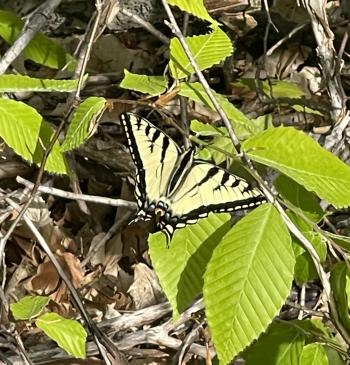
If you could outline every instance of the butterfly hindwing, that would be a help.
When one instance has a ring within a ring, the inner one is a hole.
[[[197,218],[207,216],[209,212],[225,212],[254,207],[264,201],[260,191],[256,189],[251,188],[247,182],[241,178],[230,173],[226,170],[204,161],[194,160],[191,169],[181,185],[172,196],[168,197],[171,203],[172,212],[178,219],[178,224],[188,223],[195,223]]]

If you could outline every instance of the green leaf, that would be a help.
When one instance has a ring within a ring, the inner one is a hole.
[[[267,97],[276,99],[281,98],[296,98],[300,99],[301,97],[305,96],[305,92],[301,89],[299,85],[295,83],[290,81],[269,79],[268,81],[263,81],[259,82],[259,87],[261,87],[261,90]],[[239,87],[243,85],[248,87],[250,89],[256,91],[256,83],[255,79],[249,78],[244,78],[233,84]]]
[[[312,259],[309,253],[306,251],[296,257],[295,272],[295,280],[299,286],[300,285],[309,282],[307,281],[315,280],[319,277]],[[316,250],[320,257],[320,252],[322,254],[326,253],[326,246],[324,242],[321,237],[316,234],[310,237],[312,232],[307,232],[308,234],[304,233],[305,237],[306,236],[316,249]]]
[[[24,50],[24,57],[32,60],[37,63],[56,69],[61,68],[70,62],[69,70],[74,69],[74,59],[69,54],[65,52],[63,48],[41,33],[37,33]],[[15,41],[23,27],[24,23],[21,19],[14,14],[8,11],[0,10],[0,35],[7,43],[11,44]]]
[[[326,231],[323,231],[323,233],[336,243],[340,247],[348,252],[350,252],[350,237],[334,234],[330,232]]]
[[[211,214],[206,218],[200,219],[197,224],[188,226],[185,228],[176,230],[173,238],[168,248],[166,245],[163,234],[159,232],[149,236],[149,252],[153,266],[156,272],[162,287],[173,309],[173,318],[176,319],[179,315],[194,299],[198,294],[202,292],[203,282],[203,274],[207,263],[211,256],[213,249],[230,226],[228,222],[230,219],[230,214]]]
[[[77,89],[78,80],[59,80],[47,79],[33,78],[28,76],[8,74],[9,75],[0,75],[0,92],[11,92],[26,91],[49,92],[53,91],[60,92],[71,92]]]
[[[308,191],[302,186],[295,182],[295,181],[284,175],[279,175],[275,181],[275,187],[279,193],[303,213],[307,218],[316,223],[320,221],[324,217],[325,213],[323,211],[320,206],[318,197],[314,194]]]
[[[77,321],[63,318],[63,317],[56,313],[47,313],[37,318],[35,322],[37,327],[43,330],[46,335],[52,339],[63,349],[69,354],[76,358],[80,358],[85,359],[86,355],[85,347],[87,334],[83,326]]]
[[[325,347],[326,355],[327,353],[328,363],[331,365],[346,365],[345,361],[341,358],[340,354],[335,350],[331,348],[327,347]]]
[[[255,133],[255,127],[249,118],[248,118],[239,110],[230,103],[227,98],[226,98],[212,90],[214,95],[230,120],[235,131],[239,139],[243,140],[249,137]],[[210,109],[215,111],[215,109],[207,94],[205,90],[201,84],[197,82],[196,83],[180,82],[180,88],[179,95],[185,96],[194,101],[202,103]]]
[[[337,208],[341,208],[350,205],[350,167],[329,152],[324,149],[315,141],[303,133],[291,127],[281,127],[273,129],[269,129],[258,135],[249,139],[242,144],[243,151],[252,159],[258,162],[269,166],[275,168],[305,187],[308,191],[313,191],[321,198],[326,200]]]
[[[91,134],[91,130],[93,130],[97,120],[105,109],[106,104],[106,100],[102,97],[89,97],[81,103],[75,111],[71,121],[68,128],[66,136],[62,144],[61,149],[62,153],[76,148],[84,142]]]
[[[209,124],[205,124],[196,120],[192,120],[190,126],[191,130],[196,133],[196,137],[212,137],[211,141],[209,142],[207,147],[202,147],[198,149],[197,156],[198,158],[206,160],[213,160],[217,165],[228,159],[227,158],[228,154],[234,155],[233,145],[231,140],[228,135],[227,131],[225,127],[216,127]],[[226,153],[225,154],[214,148],[220,149]]]
[[[295,281],[300,285],[307,282],[319,278],[314,264],[308,251],[306,251],[297,239],[293,236],[292,238],[293,242],[293,247],[294,253],[296,257],[295,272]],[[322,236],[316,232],[313,231],[313,224],[307,221],[300,215],[290,211],[286,211],[288,215],[293,222],[303,234],[312,244],[316,251],[321,262],[325,262],[327,255],[327,248],[326,243]]]
[[[190,1],[186,0],[167,0],[168,4],[170,5],[179,7],[181,10],[193,15],[199,18],[207,21],[213,24],[218,24],[209,14],[206,9],[203,3],[203,0],[194,0]]]
[[[314,343],[312,344],[306,345],[303,349],[300,360],[300,365],[329,365],[328,358],[325,349],[321,344]]]
[[[348,294],[346,290],[347,284],[348,279],[349,281],[349,271],[345,262],[340,262],[335,264],[331,267],[331,271],[330,280],[332,292],[333,297],[336,304],[339,319],[347,330],[350,331],[350,321],[348,301]]]
[[[49,124],[45,122],[40,114],[33,108],[21,102],[12,100],[0,99],[0,135],[8,146],[12,148],[16,153],[26,160],[39,165],[41,161],[44,152],[43,147],[46,148],[53,134],[53,130]],[[47,171],[60,174],[66,174],[66,168],[63,156],[59,150],[59,143],[56,142],[49,156],[45,169]]]
[[[11,312],[16,320],[30,320],[38,316],[46,306],[50,300],[50,297],[40,296],[26,296],[17,302],[10,305]]]
[[[249,213],[236,224],[223,238],[214,251],[204,277],[204,296],[207,319],[220,363],[227,364],[241,351],[263,332],[277,314],[289,293],[291,286],[295,261],[291,245],[291,239],[288,231],[275,208],[270,204],[264,204]]]
[[[243,353],[243,358],[246,360],[245,365],[295,365],[299,364],[299,359],[302,353],[305,340],[302,331],[300,331],[294,326],[289,323],[281,322],[273,322],[268,329],[266,333],[261,336],[256,342]]]
[[[162,76],[152,76],[136,74],[132,73],[125,69],[124,70],[124,77],[120,84],[120,87],[131,90],[144,93],[144,94],[148,94],[152,96],[156,96],[161,94],[166,91],[167,85],[167,79]]]
[[[233,47],[230,38],[219,28],[215,28],[212,32],[204,35],[186,37],[186,41],[198,66],[202,70],[212,67],[212,66],[221,62],[233,52]],[[179,79],[186,77],[195,72],[194,71],[182,46],[177,38],[172,38],[170,44],[170,59],[169,66],[171,74],[174,78]]]

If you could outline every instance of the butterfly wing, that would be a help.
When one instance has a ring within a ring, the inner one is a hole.
[[[165,194],[169,180],[172,175],[180,153],[180,149],[174,141],[163,132],[145,119],[137,115],[130,113],[125,113],[121,115],[121,121],[127,137],[128,145],[133,161],[136,166],[136,180],[135,193],[139,209],[138,216],[150,218],[147,212],[147,208],[152,202],[156,202]]]
[[[237,176],[231,174],[226,170],[204,161],[194,160],[190,170],[177,189],[169,198],[173,218],[177,218],[172,222],[161,221],[162,228],[166,230],[171,236],[175,228],[183,227],[188,224],[195,224],[199,218],[207,216],[209,212],[228,212],[247,208],[251,208],[260,204],[266,200],[259,190],[253,188],[243,179]]]

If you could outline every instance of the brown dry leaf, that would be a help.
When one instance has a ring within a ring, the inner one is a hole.
[[[266,72],[268,76],[273,77],[277,77],[282,80],[287,78],[291,73],[293,71],[297,70],[298,67],[303,64],[308,57],[311,52],[310,48],[305,46],[301,46],[298,44],[288,44],[288,47],[281,47],[274,51],[270,56],[266,58],[265,67]]]
[[[243,15],[242,13],[236,14],[224,13],[219,18],[220,22],[224,23],[227,27],[234,31],[237,35],[241,37],[256,27],[258,24],[254,17],[250,15],[245,13]]]
[[[36,196],[26,211],[27,216],[38,228],[41,227],[52,224],[52,220],[46,203],[40,196]]]
[[[277,12],[284,18],[289,21],[293,20],[291,21],[298,23],[304,23],[309,21],[309,16],[307,10],[301,5],[299,6],[297,1],[295,0],[274,0],[274,6],[270,9],[273,11]]]
[[[150,66],[154,63],[154,53],[153,55],[141,49],[135,50],[128,48],[118,39],[118,37],[112,34],[106,34],[97,39],[93,46],[88,67],[97,71],[100,73],[121,72],[125,69],[128,69],[132,63],[133,65],[133,71],[142,68],[146,68]]]
[[[134,265],[134,275],[135,279],[133,284],[129,288],[128,292],[134,300],[135,309],[141,309],[165,301],[164,295],[160,286],[157,278],[154,272],[146,265],[142,263]]]
[[[35,275],[28,281],[24,285],[26,289],[30,292],[34,292],[39,295],[46,295],[50,294],[57,289],[59,281],[59,277],[57,271],[47,257],[45,261],[38,266],[36,275]]]
[[[33,275],[35,268],[31,262],[27,258],[23,258],[23,259],[20,263],[15,269],[12,274],[8,273],[8,277],[10,277],[6,284],[5,290],[5,294],[7,298],[10,296],[14,298],[19,298],[23,297],[26,293],[25,292],[25,288],[20,283],[24,280]]]
[[[317,67],[305,66],[299,71],[294,71],[291,75],[291,80],[298,84],[302,89],[309,96],[320,95],[323,88],[321,75],[320,71]]]
[[[104,264],[106,260],[105,247],[105,243],[99,246],[97,250],[96,251],[96,246],[99,245],[100,241],[103,240],[106,234],[105,232],[101,232],[94,236],[91,242],[89,251],[87,255],[90,258],[89,261],[93,268],[99,265]]]
[[[59,297],[63,296],[66,289],[64,282],[59,287],[60,278],[55,268],[49,259],[47,258],[43,263],[38,266],[37,274],[30,279],[25,285],[25,286],[28,291],[46,295],[51,294],[58,290],[59,292]],[[57,257],[63,269],[68,275],[74,287],[79,288],[82,284],[84,277],[84,271],[81,266],[79,260],[72,254],[67,252],[60,255],[57,253]]]
[[[80,288],[84,279],[84,270],[81,266],[81,264],[79,260],[72,254],[67,252],[62,254],[62,258],[64,259],[66,266],[67,267],[64,267],[65,271],[70,274],[71,280],[75,288]]]
[[[47,226],[43,227],[39,230],[43,236],[53,252],[55,252],[59,250],[63,251],[63,248],[68,251],[73,253],[77,252],[78,248],[76,243],[74,239],[68,236],[66,232],[62,227],[55,225]]]

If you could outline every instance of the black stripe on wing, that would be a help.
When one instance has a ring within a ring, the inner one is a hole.
[[[121,121],[125,131],[127,139],[128,145],[129,150],[133,161],[137,169],[136,174],[136,185],[135,192],[139,208],[143,207],[143,206],[147,199],[146,192],[145,172],[138,148],[132,128],[132,123],[130,117],[136,118],[137,122],[136,123],[137,128],[140,129],[141,125],[141,118],[138,116],[133,114],[123,113],[121,116]]]

